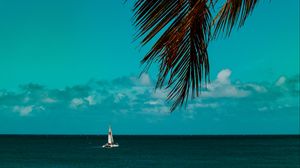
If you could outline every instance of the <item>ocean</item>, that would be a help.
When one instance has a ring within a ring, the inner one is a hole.
[[[100,147],[107,141],[107,136],[55,136],[11,135],[0,135],[0,167],[4,168],[105,168],[207,168],[295,168],[300,167],[300,136],[134,136],[114,135],[115,141],[119,143],[120,147],[112,149],[104,149]]]

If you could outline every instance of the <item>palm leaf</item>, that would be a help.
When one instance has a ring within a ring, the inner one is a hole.
[[[150,50],[142,60],[142,63],[145,64],[145,70],[146,72],[153,62],[157,62],[160,66],[156,87],[170,89],[168,100],[173,102],[171,112],[188,101],[190,94],[192,98],[199,95],[202,85],[209,81],[209,65],[207,47],[210,40],[211,32],[211,26],[215,26],[214,36],[221,32],[230,33],[234,25],[238,24],[239,27],[243,25],[247,17],[252,11],[258,0],[227,0],[216,17],[212,20],[210,9],[211,11],[219,1],[217,0],[137,0],[134,6],[134,10],[135,24],[138,28],[138,32],[136,38],[142,38],[141,43],[143,47],[159,34],[162,33]]]
[[[250,15],[259,0],[227,0],[226,2],[218,13],[216,17],[214,18],[213,23],[215,26],[214,37],[218,36],[218,34],[223,33],[227,36],[229,36],[234,26],[237,25],[239,28],[243,26],[247,17]]]
[[[186,102],[189,94],[191,92],[193,96],[198,95],[201,83],[201,79],[207,77],[209,70],[208,62],[207,45],[209,40],[210,26],[210,14],[207,5],[206,0],[179,0],[175,1],[165,0],[156,1],[144,0],[140,0],[136,3],[135,8],[136,23],[140,28],[139,37],[146,35],[143,39],[142,44],[149,42],[162,28],[169,24],[171,25],[168,28],[157,41],[149,52],[142,61],[148,65],[150,65],[154,61],[160,62],[160,70],[156,87],[159,88],[163,87],[167,80],[166,88],[172,88],[167,98],[170,100],[175,100],[171,109],[172,112],[178,105],[181,105]]]

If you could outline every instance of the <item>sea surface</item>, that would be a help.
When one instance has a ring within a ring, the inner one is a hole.
[[[120,147],[112,149],[104,149],[100,146],[107,142],[107,136],[24,136],[0,135],[0,167],[3,168],[103,168],[154,168],[158,167],[163,168],[244,168],[300,168],[300,136],[121,136],[115,135],[114,139],[119,143]]]

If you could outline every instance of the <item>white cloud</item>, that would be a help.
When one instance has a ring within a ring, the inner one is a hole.
[[[20,115],[21,116],[28,116],[32,111],[34,106],[32,105],[28,105],[30,106],[14,106],[13,109],[14,112],[18,112]]]
[[[133,76],[129,78],[133,85],[134,84],[136,86],[151,86],[152,84],[151,79],[149,75],[150,74],[144,73],[142,73],[139,78],[135,76]],[[125,80],[124,82],[126,82]]]
[[[24,94],[24,92],[16,92],[0,91],[0,110],[7,109],[20,113],[20,115],[25,116],[37,111],[44,111],[61,108],[66,110],[75,109],[89,110],[102,109],[107,108],[110,112],[112,107],[117,112],[135,116],[139,112],[143,114],[149,114],[160,115],[169,113],[171,103],[166,103],[168,89],[157,89],[156,92],[151,84],[151,80],[148,74],[143,74],[141,78],[131,77],[123,77],[118,80],[106,81],[91,81],[86,85],[75,86],[62,89],[47,89],[47,87],[42,88],[33,94]],[[228,108],[242,104],[256,111],[264,110],[264,106],[268,105],[269,111],[273,107],[291,108],[295,106],[297,99],[295,99],[299,94],[299,81],[292,78],[280,77],[277,82],[273,84],[267,83],[247,83],[233,81],[231,78],[232,73],[230,69],[224,69],[218,73],[217,77],[207,86],[207,89],[202,91],[199,97],[188,102],[187,106],[187,110],[198,112],[196,111],[203,109],[210,111],[216,110],[223,111]],[[291,107],[286,107],[282,105],[287,103],[291,104]],[[277,85],[284,85],[278,89]],[[22,101],[27,99],[29,101]]]
[[[90,96],[84,98],[88,103],[88,104],[92,106],[92,105],[96,105],[95,96],[90,95]]]
[[[82,98],[76,98],[72,99],[70,103],[70,107],[74,109],[78,108],[79,106],[84,104],[84,102]]]
[[[47,103],[53,103],[57,102],[57,100],[47,97],[48,98],[44,98],[42,101],[42,102]]]
[[[230,83],[230,79],[229,79],[231,74],[231,70],[229,69],[225,69],[223,70],[218,73],[216,81],[222,84],[226,84]]]
[[[160,100],[151,100],[146,102],[143,104],[156,105],[161,105],[164,103]]]
[[[135,92],[137,94],[143,94],[147,89],[148,91],[149,87],[145,87],[141,86],[143,87],[139,86],[134,86],[130,88],[130,92]]]
[[[146,86],[150,86],[151,84],[151,80],[149,74],[145,73],[142,73],[140,77],[140,80],[139,81],[141,85]]]
[[[193,110],[191,109],[200,108],[215,108],[219,107],[219,104],[217,103],[193,103],[189,104],[187,108]]]
[[[275,85],[278,86],[282,86],[286,81],[286,77],[282,76],[276,81]]]
[[[223,69],[225,70],[220,71],[217,76],[217,79],[211,83],[207,85],[207,91],[203,91],[201,97],[210,98],[223,98],[221,97],[227,98],[225,97],[230,98],[230,97],[235,98],[245,97],[251,94],[250,93],[250,92],[237,87],[234,83],[233,85],[230,80],[231,70],[227,69]]]
[[[158,90],[153,91],[152,96],[153,98],[162,99],[166,99],[168,94],[167,90],[160,89],[156,89]]]
[[[257,92],[259,93],[263,93],[267,92],[267,90],[264,86],[260,86],[256,84],[245,84],[245,86],[248,86],[252,88]]]
[[[117,93],[117,94],[114,98],[114,103],[117,103],[121,101],[126,95],[122,93]]]
[[[260,107],[259,106],[258,111],[267,111],[269,108],[265,106],[264,107]]]

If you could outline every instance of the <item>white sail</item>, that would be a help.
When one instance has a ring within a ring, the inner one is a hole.
[[[109,144],[113,144],[113,139],[111,127],[109,127],[108,134],[108,142]]]
[[[114,143],[112,132],[112,130],[110,126],[109,125],[108,136],[108,143],[107,143],[101,147],[106,148],[108,148],[119,147],[118,143]]]
[[[111,141],[112,144],[114,144],[113,134],[112,133],[112,129],[110,128]]]

